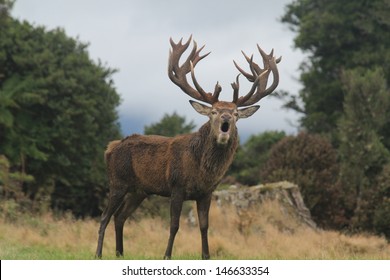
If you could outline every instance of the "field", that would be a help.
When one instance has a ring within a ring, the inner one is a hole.
[[[333,231],[316,230],[300,224],[283,216],[276,204],[266,203],[259,208],[238,216],[234,208],[220,208],[215,205],[211,206],[209,238],[211,255],[213,259],[270,259],[274,260],[297,259],[351,259],[390,259],[390,247],[384,238],[366,235],[349,236]],[[82,260],[94,259],[99,221],[92,219],[77,220],[68,215],[58,218],[49,213],[36,217],[27,214],[14,216],[1,215],[0,224],[0,259],[26,259],[31,260],[63,259]],[[139,218],[128,221],[125,227],[125,259],[161,259],[164,253],[169,231],[169,222],[160,218]],[[174,247],[173,259],[200,259],[200,235],[197,227],[188,222],[187,218],[183,216]],[[115,246],[113,222],[107,228],[103,252],[103,259],[115,259]]]

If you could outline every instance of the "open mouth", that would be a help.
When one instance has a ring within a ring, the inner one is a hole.
[[[223,122],[225,123],[222,123],[221,127],[221,131],[224,133],[228,132],[229,130],[229,123],[227,122]]]
[[[224,145],[228,143],[230,138],[230,132],[229,134],[230,126],[229,122],[225,122],[227,121],[223,122],[222,123],[220,127],[220,133],[218,135],[217,140],[218,144],[222,144]]]

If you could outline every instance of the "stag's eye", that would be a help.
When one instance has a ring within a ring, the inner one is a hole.
[[[212,111],[211,112],[212,115],[217,115],[217,111],[214,110]]]

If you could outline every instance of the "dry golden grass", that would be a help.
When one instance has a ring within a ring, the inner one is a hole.
[[[212,205],[210,213],[210,220],[209,241],[212,258],[217,259],[390,259],[390,247],[386,240],[380,237],[360,235],[348,236],[332,231],[313,230],[284,215],[274,203],[264,203],[261,207],[238,213],[234,208],[222,208]],[[21,217],[12,222],[6,221],[3,217],[0,221],[0,259],[93,259],[97,239],[98,221],[90,219],[84,220],[76,220],[68,216],[58,219],[49,214],[39,217]],[[125,226],[124,239],[125,258],[138,259],[161,259],[164,252],[169,232],[169,222],[159,219],[144,218],[137,221],[131,220]],[[174,259],[198,259],[200,255],[200,236],[198,228],[190,224],[183,217],[180,229],[175,242],[173,255]],[[110,259],[115,258],[115,237],[112,221],[107,228],[104,245],[103,256]]]

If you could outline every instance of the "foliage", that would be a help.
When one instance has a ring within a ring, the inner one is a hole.
[[[301,80],[303,87],[299,94],[304,108],[299,109],[305,113],[301,121],[302,126],[310,132],[330,133],[333,137],[337,139],[337,123],[343,112],[343,93],[340,75],[344,69],[352,69],[357,67],[368,68],[383,67],[384,74],[387,79],[390,75],[390,19],[390,2],[386,0],[376,0],[368,1],[364,0],[348,1],[330,0],[326,1],[316,0],[296,0],[288,5],[282,21],[290,26],[291,30],[297,32],[295,39],[295,46],[308,54],[308,59],[301,66]],[[296,99],[292,96],[288,107],[295,108],[299,107]],[[389,122],[383,136],[390,139],[390,123]]]
[[[253,135],[243,144],[238,148],[236,155],[232,164],[227,174],[234,177],[239,182],[246,185],[254,185],[259,183],[261,179],[259,171],[262,167],[268,158],[271,147],[285,136],[284,132],[273,131],[269,131],[257,135]]]
[[[152,124],[144,127],[144,134],[149,135],[159,135],[166,136],[170,137],[182,134],[189,133],[195,128],[193,121],[186,123],[186,117],[180,116],[175,112],[171,115],[165,114],[163,118],[157,123]]]
[[[23,184],[24,191],[34,200],[50,196],[52,207],[62,210],[69,209],[80,215],[95,215],[99,210],[105,190],[105,169],[102,155],[108,141],[119,137],[116,108],[119,103],[119,97],[115,90],[111,77],[115,71],[91,60],[87,51],[87,45],[68,37],[63,30],[57,29],[48,31],[43,27],[39,27],[7,17],[0,21],[0,153],[7,157],[13,170],[34,176],[35,181]]]
[[[24,195],[22,188],[22,184],[25,182],[33,182],[34,179],[33,176],[18,172],[10,172],[10,164],[8,160],[4,155],[0,155],[0,197],[3,199],[13,199],[20,200],[18,199]]]
[[[351,227],[358,229],[372,230],[374,210],[377,206],[376,195],[378,191],[377,177],[381,172],[384,165],[388,162],[390,154],[382,142],[382,138],[379,133],[387,121],[386,114],[390,104],[390,92],[387,88],[383,72],[381,68],[377,68],[370,70],[359,68],[343,72],[343,88],[345,92],[344,107],[344,112],[339,124],[340,144],[339,152],[341,164],[341,174],[340,178],[344,193],[347,202],[346,206],[353,215],[351,223]]]
[[[353,230],[367,230],[385,233],[387,229],[379,230],[385,222],[389,209],[378,196],[380,176],[383,168],[388,162],[390,145],[390,104],[389,100],[390,54],[390,2],[386,0],[329,1],[311,0],[296,0],[288,5],[282,19],[296,33],[295,46],[308,54],[307,59],[300,66],[303,88],[299,93],[299,98],[290,95],[285,106],[304,113],[300,124],[310,132],[327,134],[338,149],[338,155],[340,162],[340,177],[338,182],[343,198],[340,204],[344,209],[344,216]]]
[[[298,134],[300,135],[286,137],[273,146],[268,159],[263,170],[261,170],[261,176],[267,182],[272,182],[286,180],[296,183],[299,187],[306,205],[311,212],[312,216],[316,223],[324,227],[336,227],[343,223],[343,214],[338,203],[340,200],[340,193],[337,187],[338,170],[337,157],[336,152],[328,140],[318,135],[303,133]]]
[[[390,164],[386,164],[381,173],[378,177],[378,189],[376,194],[376,198],[377,204],[375,208],[374,216],[373,221],[373,226],[376,233],[384,235],[389,242],[390,240]]]
[[[31,201],[28,198],[23,191],[23,183],[30,183],[34,181],[33,176],[24,173],[18,172],[12,172],[10,169],[10,164],[8,160],[4,155],[0,155],[0,201],[1,199],[0,215],[6,220],[10,221],[14,221],[19,212],[24,212],[32,209]],[[45,206],[44,204],[40,204],[38,209],[33,210],[42,210]]]
[[[0,0],[0,16],[3,17],[7,17],[9,16],[9,12],[12,8],[16,0]]]

